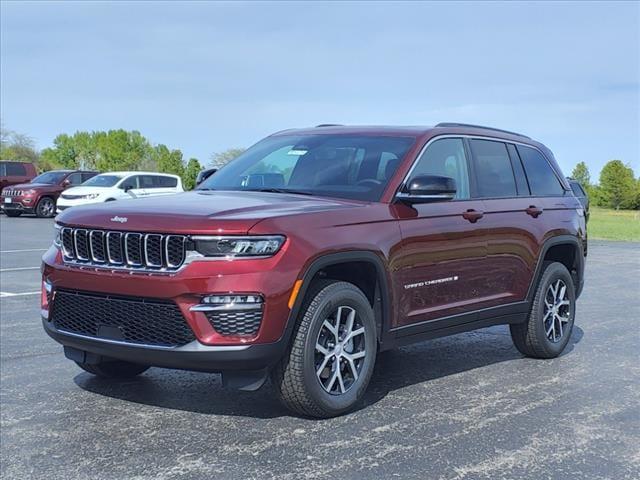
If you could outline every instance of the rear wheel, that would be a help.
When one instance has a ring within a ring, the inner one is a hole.
[[[23,213],[19,211],[8,210],[4,210],[5,214],[9,217],[18,217]]]
[[[354,285],[346,282],[324,281],[317,284],[305,302],[300,319],[293,334],[290,350],[272,372],[272,379],[281,400],[288,408],[302,415],[324,418],[340,415],[352,408],[363,396],[372,374],[377,350],[376,330],[373,311],[365,295]]]
[[[149,366],[118,360],[114,360],[112,361],[102,361],[96,364],[91,364],[76,362],[78,366],[87,372],[102,378],[113,379],[121,379],[134,377],[142,373],[147,370]]]
[[[49,218],[55,216],[55,202],[52,198],[48,197],[42,197],[39,201],[36,207],[35,212],[37,217],[42,218]]]
[[[510,325],[511,336],[516,347],[521,353],[534,358],[555,358],[565,349],[571,335],[575,316],[575,290],[572,277],[567,269],[563,264],[556,262],[547,262],[543,267],[543,272],[535,294],[529,317],[525,323]]]

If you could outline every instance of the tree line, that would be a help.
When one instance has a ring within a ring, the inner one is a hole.
[[[79,131],[71,135],[61,134],[55,137],[52,146],[38,151],[32,138],[7,129],[2,126],[0,134],[0,159],[7,160],[25,161],[35,163],[40,171],[64,168],[69,169],[89,169],[103,172],[125,170],[138,171],[154,171],[179,175],[182,179],[185,190],[195,188],[196,177],[203,167],[199,160],[195,158],[184,159],[181,150],[170,148],[163,144],[154,145],[138,131],[127,131],[122,129],[105,131]],[[236,148],[212,154],[211,159],[212,167],[219,168],[242,153],[243,149]]]
[[[584,162],[579,162],[572,171],[572,178],[579,181],[588,194],[592,205],[617,209],[640,209],[640,177],[636,178],[633,170],[630,166],[625,164],[620,160],[611,160],[601,170],[598,183],[592,183],[589,170],[587,166]]]

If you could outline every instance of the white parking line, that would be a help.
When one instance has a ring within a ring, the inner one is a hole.
[[[38,270],[40,269],[39,265],[38,267],[24,267],[12,268],[0,269],[0,272],[21,271],[26,270]]]
[[[34,252],[47,251],[46,247],[45,249],[30,249],[10,250],[6,250],[0,251],[0,253],[13,253],[30,252]]]
[[[35,292],[24,292],[18,293],[4,292],[0,292],[0,298],[6,297],[23,296],[32,295],[36,295],[42,293],[39,291]]]

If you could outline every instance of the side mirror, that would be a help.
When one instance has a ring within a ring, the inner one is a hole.
[[[457,189],[455,179],[448,177],[436,175],[415,176],[397,196],[399,199],[408,203],[426,203],[451,200],[455,197]]]
[[[123,189],[125,193],[128,193],[133,188],[132,185],[126,185]]]
[[[65,188],[69,187],[71,184],[71,182],[67,179],[65,179],[62,183],[62,187]]]

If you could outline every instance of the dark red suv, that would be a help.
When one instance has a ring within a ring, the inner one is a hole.
[[[42,317],[46,332],[64,346],[65,355],[89,373],[108,378],[134,376],[153,366],[223,373],[225,383],[244,389],[259,389],[269,374],[284,404],[300,414],[321,417],[337,415],[353,407],[367,388],[378,352],[418,341],[499,324],[509,324],[515,346],[525,355],[547,359],[559,355],[568,343],[574,322],[575,302],[582,289],[586,247],[584,212],[547,147],[525,136],[491,128],[446,123],[430,127],[353,127],[329,126],[280,132],[262,140],[203,183],[197,190],[183,194],[84,207],[63,212],[57,219],[55,243],[43,257]]]
[[[66,188],[79,185],[96,175],[99,172],[91,171],[69,170],[53,170],[41,174],[33,179],[28,183],[17,184],[3,189],[1,193],[0,204],[7,216],[16,217],[24,213],[33,213],[40,217],[54,217],[56,210],[56,202],[59,196]]]

